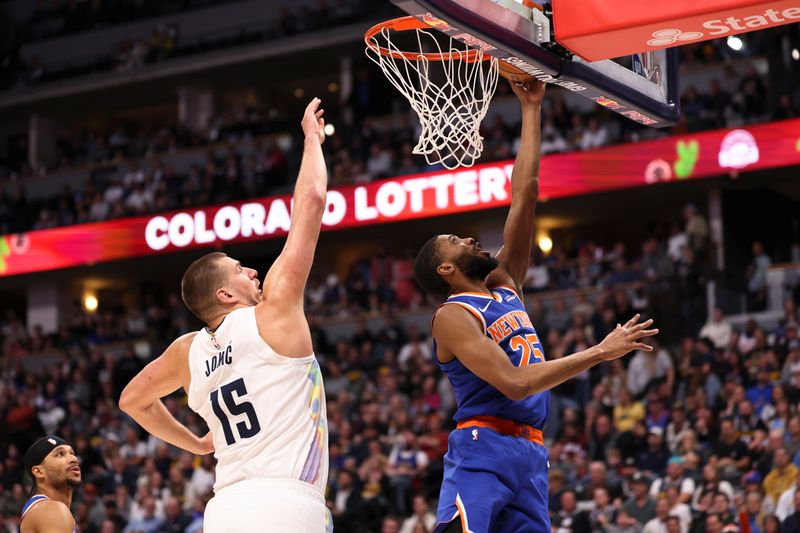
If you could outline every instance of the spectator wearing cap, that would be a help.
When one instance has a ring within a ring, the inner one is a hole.
[[[794,499],[795,493],[800,492],[800,471],[796,477],[796,481],[794,485],[782,493],[779,498],[775,510],[775,514],[779,520],[784,521],[788,516],[794,512]]]
[[[729,346],[733,330],[731,325],[726,319],[721,309],[716,306],[710,318],[702,328],[699,333],[699,337],[709,339],[713,344],[715,348],[722,350]]]
[[[674,487],[678,490],[679,498],[682,503],[689,503],[695,490],[695,483],[692,478],[684,474],[684,459],[680,456],[674,455],[667,460],[666,475],[655,479],[651,485],[650,490],[651,497],[655,498],[661,493],[665,493],[669,487]]]
[[[745,494],[748,494],[752,492],[761,492],[762,490],[763,476],[756,470],[751,470],[742,477],[742,484],[745,490]]]
[[[773,467],[764,480],[763,486],[767,497],[772,498],[772,502],[777,502],[782,493],[790,489],[796,482],[799,470],[798,467],[791,463],[789,454],[785,447],[780,447],[774,451]]]
[[[656,503],[648,494],[649,481],[646,475],[641,472],[636,472],[632,477],[629,483],[632,495],[625,503],[623,508],[628,515],[635,519],[641,527],[656,516]]]
[[[647,437],[647,446],[644,450],[640,451],[637,457],[637,465],[643,471],[653,474],[658,474],[663,472],[667,464],[669,457],[669,452],[664,445],[663,434],[663,429],[658,426],[654,426],[649,429]]]

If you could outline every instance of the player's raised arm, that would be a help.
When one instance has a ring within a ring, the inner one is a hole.
[[[652,325],[652,319],[640,323],[638,314],[623,326],[618,326],[601,343],[586,350],[562,358],[519,367],[514,366],[502,348],[485,334],[471,313],[459,305],[444,305],[435,316],[433,330],[439,349],[456,356],[470,371],[494,387],[511,400],[520,400],[534,394],[548,390],[601,362],[618,358],[636,349],[651,351],[651,347],[639,341],[640,339],[658,334],[658,329],[644,329]]]
[[[187,362],[189,347],[196,333],[192,333],[183,336],[172,343],[161,356],[151,362],[129,382],[120,396],[119,407],[151,434],[164,441],[192,453],[202,455],[213,451],[210,433],[202,438],[195,435],[170,414],[161,399],[183,386],[188,392],[189,374]]]
[[[520,100],[522,117],[520,144],[512,172],[512,201],[503,234],[503,247],[498,254],[499,269],[486,280],[488,286],[512,282],[520,295],[530,259],[530,252],[533,239],[533,231],[535,208],[539,193],[540,135],[540,117],[541,105],[545,90],[545,84],[534,80],[520,85],[511,82],[512,89]]]
[[[323,110],[319,108],[321,101],[315,97],[306,108],[301,124],[305,135],[303,157],[294,191],[291,226],[283,250],[266,275],[263,286],[263,299],[267,301],[279,302],[283,305],[298,305],[302,307],[303,295],[314,257],[315,250],[326,205],[327,179],[327,171],[321,146],[324,141],[324,122],[322,118]]]

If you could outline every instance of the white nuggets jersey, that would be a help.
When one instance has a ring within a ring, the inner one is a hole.
[[[215,492],[240,481],[258,479],[290,479],[304,481],[324,492],[328,474],[328,437],[325,398],[320,368],[314,354],[301,358],[288,358],[278,354],[259,336],[254,307],[236,309],[226,316],[215,332],[214,339],[204,328],[195,336],[189,351],[190,382],[188,398],[189,406],[203,417],[211,431],[217,460]]]

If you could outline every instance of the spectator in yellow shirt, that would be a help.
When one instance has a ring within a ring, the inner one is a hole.
[[[644,420],[645,416],[645,411],[641,402],[633,401],[630,393],[627,388],[623,386],[619,390],[618,404],[614,408],[613,414],[614,428],[620,433],[631,431],[638,422]]]
[[[798,475],[798,468],[790,461],[790,457],[785,447],[780,447],[775,450],[773,460],[773,467],[764,480],[763,486],[767,496],[772,499],[773,504],[777,503],[782,493],[789,489],[794,485]]]

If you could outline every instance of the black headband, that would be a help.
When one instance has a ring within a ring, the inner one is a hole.
[[[34,479],[31,470],[34,466],[39,465],[56,447],[69,444],[63,439],[54,435],[50,435],[39,439],[31,445],[24,455],[24,465],[26,473]]]

